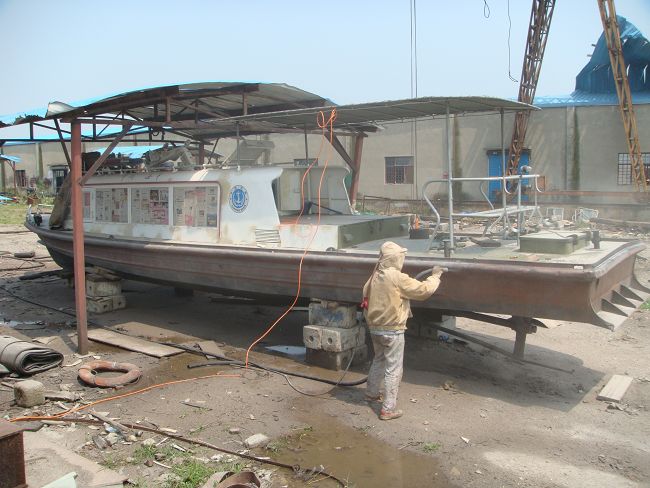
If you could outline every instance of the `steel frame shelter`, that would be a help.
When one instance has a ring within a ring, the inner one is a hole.
[[[449,115],[482,112],[502,113],[535,109],[529,105],[493,97],[431,97],[341,106],[321,97],[287,85],[255,83],[201,83],[153,88],[126,93],[75,106],[55,102],[50,104],[46,112],[21,115],[8,122],[6,117],[0,119],[0,128],[28,124],[30,137],[19,140],[37,141],[35,127],[56,131],[71,170],[74,270],[78,349],[81,354],[86,354],[88,350],[82,193],[84,184],[101,166],[124,137],[134,134],[145,134],[150,142],[181,142],[176,137],[189,138],[199,143],[199,164],[204,163],[205,145],[214,142],[214,149],[220,138],[273,133],[323,134],[323,130],[317,118],[319,112],[336,110],[337,115],[332,127],[333,132],[324,129],[335,150],[350,167],[353,175],[350,196],[353,204],[356,194],[361,166],[363,139],[367,133],[379,130],[378,122],[444,116],[449,120]],[[96,162],[82,175],[82,141],[102,141],[113,139]],[[348,154],[338,136],[352,136],[355,140],[353,155]],[[82,133],[82,125],[91,126],[91,135]],[[106,132],[110,126],[122,127],[119,132]],[[0,146],[17,138],[0,139]],[[70,131],[62,129],[61,124],[70,124]],[[66,144],[69,140],[72,144],[69,154]],[[176,138],[170,139],[167,134],[173,134]]]

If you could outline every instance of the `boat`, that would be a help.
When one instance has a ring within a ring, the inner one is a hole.
[[[647,298],[649,292],[634,276],[635,257],[644,247],[643,243],[601,240],[595,245],[590,231],[544,231],[501,242],[499,247],[484,247],[465,239],[465,245],[446,258],[444,249],[432,249],[430,238],[412,238],[413,215],[358,215],[352,211],[345,185],[346,168],[309,168],[268,166],[95,175],[84,186],[85,257],[88,264],[104,268],[128,278],[161,283],[180,288],[208,290],[243,296],[292,297],[296,294],[298,266],[303,257],[301,296],[348,303],[360,303],[362,285],[372,272],[380,245],[389,239],[408,249],[404,272],[417,276],[437,265],[449,268],[437,294],[415,307],[445,310],[447,314],[475,312],[586,322],[614,329]],[[25,225],[37,234],[57,263],[66,268],[72,268],[72,227],[70,218],[59,228],[51,230],[47,215],[38,227],[31,216]],[[300,183],[307,172],[308,183],[301,198]],[[323,181],[319,204],[315,193],[322,177]]]
[[[451,170],[449,115],[490,111],[501,115],[502,141],[504,112],[534,108],[520,103],[486,97],[434,97],[333,107],[330,102],[316,106],[278,110],[277,104],[247,114],[250,98],[242,97],[244,109],[216,118],[214,109],[188,114],[168,108],[184,89],[177,87],[172,95],[166,94],[167,121],[148,93],[137,94],[145,100],[128,114],[138,114],[137,125],[176,128],[180,134],[197,138],[236,137],[236,151],[222,163],[197,156],[193,165],[187,151],[175,149],[176,163],[159,156],[145,159],[143,164],[109,165],[83,178],[83,231],[86,263],[113,271],[123,277],[166,284],[177,288],[206,290],[241,296],[317,299],[349,304],[360,303],[363,284],[373,270],[381,244],[389,239],[408,249],[404,272],[424,278],[435,265],[447,268],[441,287],[430,299],[413,305],[418,309],[446,315],[469,316],[513,328],[518,335],[533,332],[543,319],[584,322],[614,330],[650,296],[650,291],[633,275],[636,256],[645,247],[641,242],[603,239],[598,231],[545,228],[536,200],[522,199],[522,188],[537,188],[538,176],[531,171],[519,175],[483,178],[500,180],[503,190],[503,207],[462,213],[454,212],[453,182],[480,178],[456,178]],[[434,203],[425,196],[436,222],[418,230],[417,215],[365,215],[354,211],[353,204],[362,137],[376,130],[382,120],[402,120],[426,116],[446,116],[447,176],[424,183],[422,195],[433,182],[448,186],[447,220],[444,224]],[[353,183],[349,194],[345,181],[349,169],[315,158],[309,166],[265,161],[261,155],[271,142],[245,136],[300,131],[303,127],[305,134],[321,131],[351,168]],[[26,227],[37,234],[59,266],[72,268],[73,236],[71,219],[60,218],[66,203],[62,197],[55,221],[35,210],[28,215]],[[133,93],[65,111],[52,117],[98,117],[112,103],[139,103]],[[467,219],[487,222],[483,236],[463,236],[457,228],[458,221]],[[336,137],[336,132],[356,136],[355,157],[349,157]],[[337,123],[323,124],[327,110],[337,112]],[[102,123],[127,123],[104,117]]]

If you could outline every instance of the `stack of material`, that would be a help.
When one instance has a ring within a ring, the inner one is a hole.
[[[352,357],[355,364],[367,361],[368,352],[366,341],[366,328],[358,324],[356,305],[341,305],[336,302],[320,301],[310,303],[309,308],[309,324],[303,328],[303,340],[307,350],[306,359],[308,363],[315,364],[326,368],[339,370],[345,368],[349,363]]]
[[[9,370],[17,373],[21,375],[30,375],[42,372],[60,365],[63,360],[63,355],[55,350],[28,342],[9,336],[0,336],[0,364],[6,366]]]
[[[121,309],[126,307],[126,300],[124,296],[121,292],[121,279],[116,276],[108,274],[88,274],[86,278],[87,311],[99,314]]]

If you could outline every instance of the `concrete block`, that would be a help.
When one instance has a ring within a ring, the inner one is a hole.
[[[32,407],[45,403],[45,388],[43,384],[34,380],[24,380],[26,381],[17,382],[14,386],[14,397],[17,405],[21,407]]]
[[[340,352],[352,349],[365,343],[365,328],[358,326],[352,328],[344,329],[333,327],[325,327],[321,327],[322,332],[321,339],[321,348],[326,351],[335,352]]]
[[[86,278],[86,294],[90,297],[103,297],[119,295],[121,294],[121,279],[117,277],[93,274],[89,274]]]
[[[306,348],[306,363],[332,370],[343,370],[348,366],[351,356],[354,355],[352,365],[362,364],[368,361],[368,346],[365,344],[345,351],[335,352]]]
[[[319,326],[308,325],[303,327],[303,342],[307,348],[316,349],[322,349],[322,328]]]
[[[311,302],[309,305],[309,323],[313,325],[318,325],[341,328],[351,328],[357,326],[357,309],[356,305],[342,305],[337,302],[327,301],[324,300],[319,302]]]
[[[440,331],[436,326],[441,326],[450,329],[456,329],[456,317],[450,316],[442,316],[442,320],[419,325],[419,333],[420,337],[436,340],[448,341],[454,338],[450,333]]]
[[[88,297],[86,305],[88,313],[93,313],[100,314],[112,311],[113,309],[113,301],[111,297],[98,297],[96,298],[92,297]]]
[[[124,295],[114,295],[116,296],[94,297],[87,297],[87,308],[88,312],[99,314],[106,313],[115,310],[126,308],[126,300]]]
[[[126,300],[125,296],[120,294],[121,295],[117,295],[110,297],[112,298],[113,306],[113,310],[123,309],[126,308]]]

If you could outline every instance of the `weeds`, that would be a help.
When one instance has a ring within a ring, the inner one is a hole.
[[[650,299],[642,304],[640,308],[643,310],[650,310]]]
[[[433,443],[429,442],[431,443],[424,443],[421,448],[424,452],[428,453],[432,453],[437,451],[441,446],[439,443]]]
[[[122,460],[117,457],[116,455],[112,454],[108,454],[103,460],[101,463],[104,466],[109,469],[115,469],[119,467],[122,463]]]
[[[153,459],[155,454],[157,451],[155,446],[141,445],[134,451],[133,456],[135,464],[141,464],[148,459]]]
[[[210,476],[219,470],[218,468],[210,466],[202,462],[195,459],[187,458],[181,463],[173,466],[172,473],[178,477],[178,479],[170,479],[166,484],[166,488],[195,488],[203,485]]]
[[[277,453],[284,449],[288,448],[288,440],[285,436],[275,440],[271,442],[267,445],[266,449],[269,450],[274,453]]]

